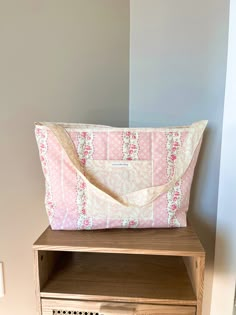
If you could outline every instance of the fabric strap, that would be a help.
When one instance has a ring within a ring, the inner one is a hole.
[[[91,177],[91,174],[87,174],[79,159],[79,157],[75,146],[70,136],[64,127],[60,124],[48,123],[37,123],[50,129],[65,152],[74,168],[89,187],[102,198],[110,201],[125,207],[133,207],[142,208],[149,205],[161,195],[172,189],[177,181],[183,176],[190,164],[194,155],[196,148],[201,141],[204,130],[207,124],[207,121],[200,121],[189,126],[187,136],[183,145],[179,151],[175,163],[174,173],[172,178],[167,184],[150,187],[121,196],[117,196],[108,191],[101,185],[97,182],[92,181],[87,177]]]

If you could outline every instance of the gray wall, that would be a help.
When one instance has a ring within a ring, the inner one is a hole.
[[[6,295],[0,302],[0,314],[9,315],[35,315],[33,276],[32,243],[48,224],[43,204],[44,194],[44,184],[36,146],[33,131],[33,122],[43,120],[47,121],[88,122],[111,124],[122,126],[128,126],[129,52],[129,0],[69,0],[34,1],[30,0],[0,0],[0,99],[1,113],[0,118],[1,126],[0,141],[1,145],[0,218],[0,261],[4,262],[5,271]]]
[[[227,46],[228,16],[229,2],[224,0],[193,0],[131,0],[130,7],[131,16],[130,55],[130,126],[162,126],[188,124],[194,121],[205,119],[209,120],[208,130],[206,132],[198,165],[195,175],[191,197],[190,216],[207,252],[207,265],[204,302],[204,315],[209,315],[210,310],[213,264],[218,191],[220,153],[225,81]]]

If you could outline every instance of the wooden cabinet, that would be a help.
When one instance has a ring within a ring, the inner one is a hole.
[[[201,244],[191,226],[177,229],[111,230],[89,231],[53,231],[49,228],[41,235],[34,245],[35,280],[38,314],[43,315],[63,314],[68,315],[116,315],[120,314],[153,315],[201,315],[204,271],[205,254]]]

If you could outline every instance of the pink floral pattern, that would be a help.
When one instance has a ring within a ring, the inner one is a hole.
[[[77,198],[77,207],[79,216],[78,223],[78,229],[91,229],[92,227],[92,218],[87,216],[86,210],[87,204],[87,189],[86,184],[79,174],[77,174],[77,193],[78,191]],[[92,159],[94,150],[93,143],[93,133],[83,132],[79,133],[78,134],[78,154],[81,162],[85,165],[87,159]]]
[[[123,220],[122,224],[123,228],[137,228],[138,226],[138,218],[134,216],[129,216],[131,217],[125,217]]]
[[[138,142],[139,136],[138,132],[124,131],[123,134],[123,160],[137,160],[139,159],[138,155],[139,151],[139,146]]]
[[[177,227],[181,226],[177,219],[176,215],[176,211],[180,208],[181,204],[182,193],[181,192],[181,180],[179,180],[172,189],[167,192],[167,203],[168,221],[168,225],[171,227]],[[181,136],[179,132],[170,132],[166,134],[167,138],[167,142],[166,146],[167,150],[167,176],[169,182],[171,180],[174,173],[175,165],[175,163],[179,149],[181,146]]]
[[[62,229],[69,230],[77,229],[81,230],[113,228],[161,228],[186,226],[186,213],[188,209],[191,183],[201,143],[205,122],[201,122],[191,126],[182,128],[138,129],[107,128],[76,125],[63,125],[73,141],[84,170],[83,175],[75,168],[70,158],[73,147],[68,150],[64,151],[60,142],[48,125],[36,125],[35,135],[38,143],[39,153],[46,184],[46,194],[45,201],[47,212],[52,229],[58,230]],[[174,178],[176,182],[167,193],[161,190]],[[108,195],[104,194],[89,182],[90,175],[98,188],[105,191]],[[128,207],[112,199],[109,195],[123,202],[132,204]]]
[[[36,129],[35,132],[36,139],[38,144],[40,158],[43,171],[45,178],[45,188],[46,192],[45,193],[45,203],[46,209],[49,219],[50,224],[51,224],[53,219],[55,206],[53,198],[52,190],[51,185],[51,180],[48,166],[47,151],[48,145],[47,147],[48,133],[46,129]]]
[[[78,174],[77,195],[77,207],[79,215],[86,215],[87,196],[86,193],[86,184],[80,176]]]
[[[92,228],[92,218],[86,215],[80,215],[78,221],[78,229],[81,230],[91,230]]]
[[[81,132],[79,133],[78,134],[78,153],[80,160],[83,164],[85,164],[87,159],[92,159],[93,153],[94,152],[93,139],[94,137],[92,132]]]

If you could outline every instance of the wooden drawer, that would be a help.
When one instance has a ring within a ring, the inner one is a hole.
[[[86,301],[66,300],[46,299],[42,299],[42,314],[45,315],[196,315],[196,308],[191,306],[174,306],[158,305],[144,304],[122,303],[98,302]]]

